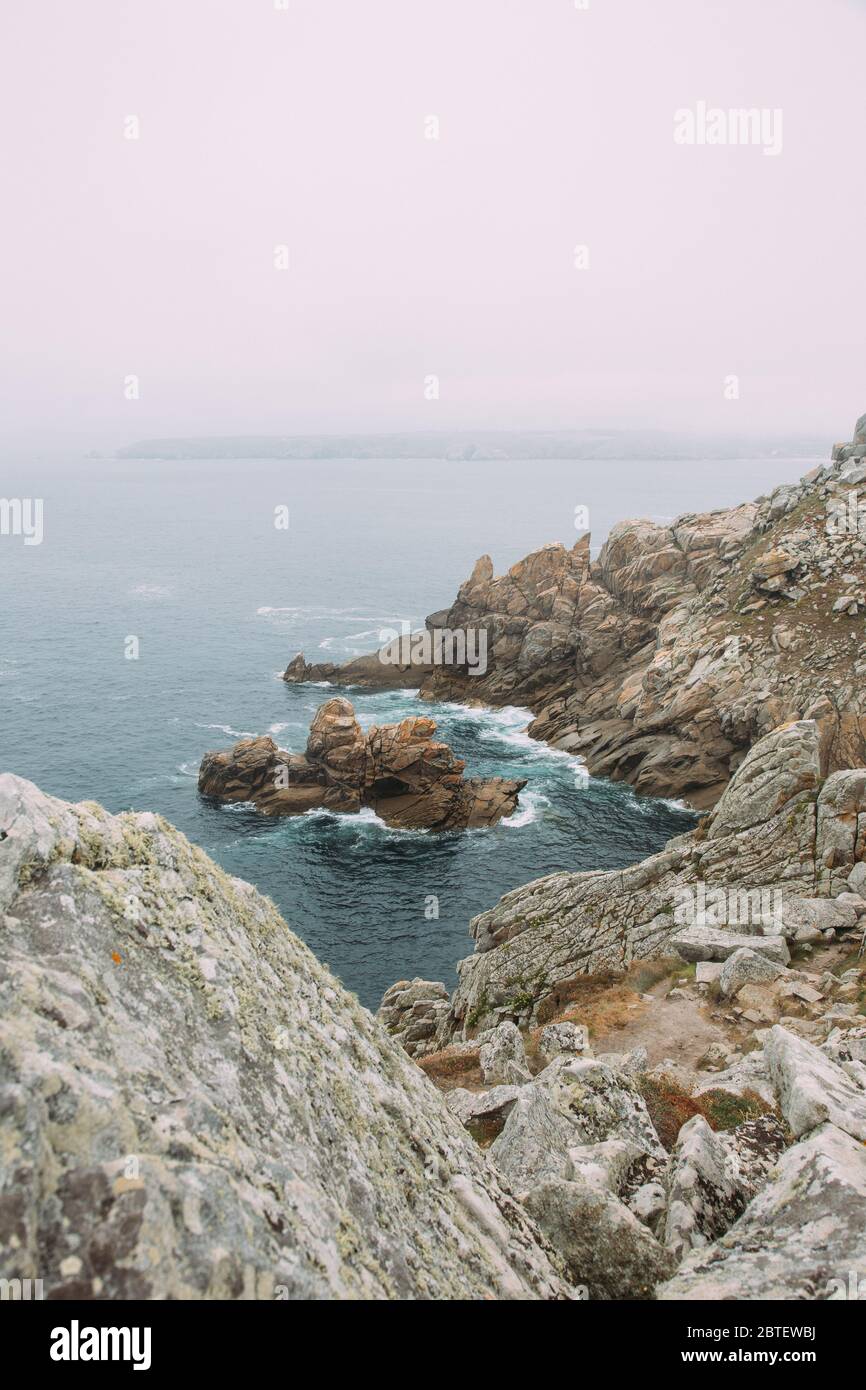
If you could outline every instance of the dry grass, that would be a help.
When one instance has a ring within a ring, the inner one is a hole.
[[[460,1051],[449,1048],[418,1059],[418,1065],[441,1091],[447,1091],[460,1087],[471,1090],[481,1090],[484,1084],[480,1067],[478,1048]]]
[[[720,1089],[712,1089],[698,1096],[691,1096],[670,1077],[660,1076],[651,1077],[645,1074],[638,1077],[638,1085],[647,1107],[648,1112],[663,1145],[668,1151],[672,1150],[682,1125],[700,1113],[714,1131],[729,1130],[746,1121],[767,1113],[777,1113],[759,1095],[747,1089],[741,1097]]]
[[[559,984],[538,1006],[539,1029],[529,1036],[532,1046],[541,1027],[550,1022],[574,1022],[587,1026],[591,1038],[603,1036],[634,1021],[644,1011],[645,1005],[640,996],[665,979],[681,980],[693,974],[693,968],[684,964],[679,957],[662,957],[636,962],[625,972],[606,971],[575,977]]]

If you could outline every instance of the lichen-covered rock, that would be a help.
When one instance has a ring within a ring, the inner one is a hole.
[[[675,1265],[674,1259],[629,1208],[603,1187],[579,1181],[551,1179],[537,1185],[525,1197],[525,1207],[551,1243],[564,1257],[571,1281],[586,1289],[588,1300],[650,1299],[657,1284],[669,1277]]]
[[[445,1102],[450,1110],[479,1143],[487,1143],[493,1140],[500,1132],[519,1095],[519,1087],[514,1085],[498,1085],[481,1092],[473,1092],[461,1087],[456,1087],[445,1093]]]
[[[418,1057],[438,1050],[442,1043],[439,1036],[440,1028],[449,1013],[449,995],[444,983],[424,980],[417,977],[410,981],[402,980],[390,986],[383,996],[377,1015],[390,1034],[399,1041],[410,1056]]]
[[[479,1052],[479,1062],[483,1080],[487,1086],[520,1085],[530,1080],[524,1044],[519,1030],[512,1022],[502,1022],[486,1035]]]
[[[860,1142],[828,1122],[788,1149],[770,1173],[766,1184],[727,1233],[707,1248],[691,1253],[674,1277],[655,1291],[660,1300],[821,1300],[837,1297],[850,1272],[866,1268],[866,1150]]]
[[[744,984],[773,981],[785,973],[785,967],[767,956],[748,947],[741,947],[727,958],[722,966],[719,978],[719,987],[722,994],[726,997],[736,994]]]
[[[538,1041],[538,1053],[544,1063],[548,1063],[559,1055],[592,1055],[586,1027],[570,1022],[547,1024],[542,1028]]]
[[[843,1069],[817,1047],[777,1024],[770,1031],[764,1043],[764,1050],[771,1078],[776,1089],[783,1115],[795,1136],[800,1136],[827,1121],[866,1143],[866,1092],[857,1085]]]
[[[784,1128],[773,1115],[747,1122],[731,1132],[715,1133],[702,1116],[696,1115],[681,1128],[670,1162],[668,1177],[669,1200],[663,1241],[679,1262],[690,1250],[703,1248],[725,1233],[741,1214],[758,1189],[785,1146]]]
[[[564,1177],[572,1170],[569,1149],[614,1138],[633,1142],[642,1151],[659,1157],[665,1154],[634,1080],[596,1061],[559,1057],[549,1064],[534,1081],[523,1087],[502,1131],[489,1151],[491,1161],[508,1179],[516,1191],[521,1192],[549,1177]]]
[[[578,1145],[568,1150],[565,1176],[568,1180],[579,1181],[604,1188],[619,1196],[634,1166],[647,1156],[645,1150],[631,1139],[613,1138],[590,1144]]]
[[[17,777],[0,777],[0,1121],[4,1159],[0,1171],[0,1264],[5,1278],[41,1278],[49,1298],[548,1298],[568,1295],[539,1234],[425,1076],[290,931],[271,903],[242,881],[231,878],[161,818],[146,814],[110,815],[91,802],[70,807]]]
[[[693,1096],[699,1096],[710,1090],[723,1090],[740,1097],[756,1095],[768,1106],[776,1105],[776,1093],[769,1071],[767,1060],[761,1048],[747,1054],[721,1071],[701,1077],[697,1077],[688,1089]]]

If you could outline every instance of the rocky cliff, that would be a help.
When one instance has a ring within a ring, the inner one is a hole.
[[[857,615],[866,611],[866,506],[859,501],[866,479],[866,439],[861,416],[852,444],[835,446],[831,462],[808,473],[801,481],[734,509],[680,517],[669,526],[626,520],[613,528],[596,561],[591,560],[589,535],[570,548],[548,545],[495,578],[490,557],[481,557],[451,608],[428,618],[429,629],[486,632],[488,658],[484,675],[454,665],[416,666],[365,656],[343,667],[305,665],[302,655],[292,660],[284,677],[290,681],[325,679],[344,685],[419,685],[423,697],[527,705],[535,714],[530,733],[584,757],[591,772],[630,783],[643,793],[685,797],[701,809],[714,804],[753,742],[786,721],[815,717],[827,732],[828,771],[866,762],[866,705],[862,691],[866,654]]]
[[[0,1168],[0,1268],[5,1279],[42,1278],[46,1298],[202,1299],[347,1298],[557,1298],[569,1294],[544,1239],[426,1077],[289,930],[272,905],[249,885],[229,877],[166,822],[152,814],[109,815],[95,803],[65,804],[15,776],[0,776],[0,1108],[3,1162]]]
[[[690,961],[722,961],[747,939],[750,946],[787,964],[790,944],[821,939],[803,904],[830,904],[866,879],[866,767],[826,774],[829,738],[816,721],[796,721],[763,738],[752,748],[714,809],[694,831],[674,839],[660,853],[624,870],[553,874],[516,889],[470,923],[476,953],[458,964],[459,983],[450,1001],[443,987],[417,983],[403,1002],[385,995],[385,1019],[416,1054],[438,1049],[455,1037],[468,1037],[505,1019],[527,1027],[554,1004],[565,986],[577,976],[628,968],[633,961],[679,952]],[[838,915],[824,914],[826,928],[852,928],[858,919],[850,907]],[[745,912],[738,912],[740,891],[746,896]]]
[[[320,807],[341,814],[353,814],[368,806],[392,827],[449,830],[490,826],[514,811],[525,781],[499,778],[464,779],[464,764],[445,743],[434,741],[435,721],[425,717],[408,718],[395,725],[374,726],[365,734],[356,720],[353,707],[347,700],[335,698],[322,705],[313,720],[305,754],[292,754],[279,748],[269,736],[241,740],[230,751],[205,753],[197,780],[201,794],[226,802],[249,801],[267,815],[293,815]]]

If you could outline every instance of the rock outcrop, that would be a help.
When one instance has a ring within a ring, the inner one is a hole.
[[[552,874],[514,890],[470,923],[476,953],[458,964],[459,981],[447,1011],[441,998],[422,1048],[433,1052],[455,1037],[468,1037],[503,1020],[530,1025],[556,1002],[559,989],[579,975],[627,968],[635,960],[679,951],[685,960],[724,961],[746,947],[784,968],[790,957],[786,922],[802,920],[805,904],[826,898],[828,928],[833,936],[854,928],[857,911],[835,904],[847,894],[849,875],[866,854],[866,769],[826,773],[826,741],[819,722],[805,719],[782,727],[754,745],[718,803],[696,830],[675,838],[659,854],[623,870]],[[389,1020],[399,1033],[402,1026],[394,1015]]]
[[[477,1092],[459,1088],[446,1092],[449,1106],[489,1154],[490,1163],[508,1179],[520,1201],[564,1260],[571,1280],[587,1299],[830,1299],[859,1297],[866,1243],[866,1179],[861,1136],[866,1079],[866,1027],[852,1022],[846,1033],[834,1032],[821,1049],[780,1027],[762,1033],[760,1045],[734,1066],[702,1080],[680,1068],[678,1082],[664,1065],[648,1071],[629,1054],[543,1059],[535,1077]],[[671,1086],[683,1096],[703,1097],[713,1102],[680,1125],[663,1145],[659,1135],[669,1130]]]
[[[308,666],[299,654],[285,672],[286,681],[327,680],[339,685],[420,687],[421,697],[528,706],[534,713],[531,734],[584,757],[591,773],[626,781],[645,794],[684,797],[702,809],[715,803],[752,744],[781,724],[812,716],[826,735],[826,772],[866,763],[866,644],[849,619],[866,608],[866,506],[859,502],[866,478],[866,449],[860,418],[852,445],[836,446],[831,462],[751,503],[728,510],[679,517],[669,526],[626,520],[613,528],[595,561],[586,534],[570,550],[559,544],[543,547],[496,578],[489,556],[481,557],[450,608],[427,619],[429,632],[485,633],[487,657],[483,671],[464,662],[400,662],[396,647],[338,666]]]
[[[866,1149],[849,1135],[828,1122],[784,1153],[766,1186],[747,1207],[737,1222],[716,1242],[688,1257],[676,1275],[656,1291],[660,1300],[824,1300],[848,1297],[849,1278],[863,1270],[866,1253]]]
[[[17,777],[0,776],[0,1097],[0,1267],[5,1278],[39,1278],[51,1299],[461,1299],[569,1297],[549,1247],[427,1078],[288,928],[271,903],[246,883],[230,878],[159,816],[147,814],[110,815],[95,803],[64,804]]]
[[[205,753],[200,767],[198,784],[201,794],[228,802],[250,802],[267,815],[293,815],[319,808],[351,815],[368,806],[392,827],[449,830],[491,826],[514,811],[525,780],[463,778],[464,764],[446,744],[434,740],[436,722],[426,717],[409,718],[396,725],[374,726],[364,733],[348,700],[333,698],[319,708],[312,723],[304,756],[281,750],[269,736],[241,740],[229,751]]]

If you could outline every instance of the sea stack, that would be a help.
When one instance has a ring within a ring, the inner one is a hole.
[[[266,815],[292,815],[319,808],[351,815],[368,806],[391,827],[454,830],[491,826],[514,811],[525,780],[463,778],[465,763],[444,743],[434,740],[436,723],[428,717],[408,718],[399,723],[361,729],[350,701],[334,697],[319,708],[312,723],[305,754],[294,754],[282,749],[268,736],[239,741],[231,750],[205,753],[201,763],[198,783],[201,794],[226,802],[250,801]]]

